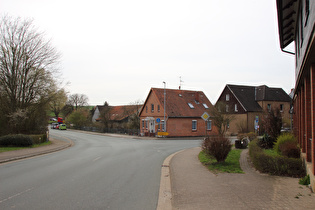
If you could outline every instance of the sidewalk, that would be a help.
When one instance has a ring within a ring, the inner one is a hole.
[[[50,142],[51,140],[52,144],[35,148],[29,148],[11,151],[5,152],[0,153],[0,164],[3,163],[16,160],[27,158],[44,154],[58,151],[66,148],[72,146],[73,143],[55,139],[51,138],[50,137]]]
[[[315,194],[308,188],[297,183],[299,179],[286,177],[272,176],[260,173],[254,170],[250,165],[248,161],[248,149],[242,151],[240,163],[245,174],[235,174],[221,173],[216,175],[212,173],[202,165],[198,159],[200,148],[192,148],[181,152],[177,154],[171,159],[170,166],[172,201],[172,205],[173,209],[188,210],[231,209],[315,209]]]

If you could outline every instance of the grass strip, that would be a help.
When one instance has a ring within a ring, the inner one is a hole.
[[[211,171],[214,173],[244,173],[241,168],[240,166],[240,162],[239,161],[242,150],[236,149],[232,149],[228,155],[225,161],[225,162],[218,163],[214,157],[208,155],[202,151],[199,154],[199,158],[200,162],[204,165]]]
[[[0,147],[0,153],[4,152],[17,150],[29,148],[34,148],[43,146],[50,145],[51,143],[51,141],[47,141],[49,142],[45,142],[40,144],[36,144],[30,147]]]

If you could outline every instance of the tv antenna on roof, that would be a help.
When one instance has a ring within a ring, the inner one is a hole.
[[[183,81],[184,82],[181,78],[181,76],[178,78],[180,78],[180,82],[179,89],[181,89],[182,85]]]

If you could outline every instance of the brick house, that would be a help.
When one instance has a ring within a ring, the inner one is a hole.
[[[167,132],[169,137],[196,136],[205,136],[207,130],[207,135],[215,135],[217,131],[212,124],[211,118],[206,122],[200,117],[206,112],[210,115],[211,111],[214,107],[202,91],[195,91],[175,89],[167,89],[151,88],[151,89],[140,112],[140,134],[145,135],[155,136],[161,132]],[[165,97],[165,123],[164,123],[164,95]]]
[[[94,113],[92,117],[92,122],[97,122],[101,121],[101,113],[105,111],[105,110],[107,107],[109,111],[108,114],[108,119],[112,122],[110,123],[115,123],[120,124],[128,122],[129,118],[133,115],[138,115],[140,108],[141,110],[142,105],[132,105],[112,106],[99,106],[99,105],[95,107],[95,109]]]
[[[228,130],[228,134],[234,134],[248,132],[253,132],[258,131],[257,125],[260,125],[260,120],[263,112],[278,108],[282,116],[283,121],[283,125],[289,127],[290,121],[290,112],[291,99],[289,95],[284,91],[280,88],[271,88],[265,85],[259,86],[251,86],[233,85],[230,84],[226,85],[219,98],[215,106],[221,107],[219,111],[223,112],[223,113],[228,115],[231,119]],[[218,106],[220,102],[221,106]]]
[[[301,146],[303,158],[306,160],[307,172],[310,176],[312,189],[315,190],[315,107],[315,1],[311,0],[277,0],[278,24],[279,31],[280,47],[282,51],[295,55],[296,64],[295,75],[295,89],[293,101],[293,127],[294,133],[298,140]],[[289,52],[286,47],[294,42],[295,52]]]

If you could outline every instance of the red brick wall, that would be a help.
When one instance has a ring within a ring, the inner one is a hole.
[[[311,68],[310,75],[310,80],[311,88],[310,86],[311,94],[311,131],[312,135],[311,150],[311,160],[313,164],[313,166],[312,171],[314,175],[315,173],[315,64],[313,64]]]
[[[305,140],[306,158],[309,163],[311,160],[311,132],[312,134],[311,129],[311,100],[310,98],[311,94],[310,83],[310,79],[309,77],[305,77],[304,79],[304,83],[305,105]]]
[[[205,136],[206,134],[206,125],[204,120],[200,118],[169,118],[167,122],[167,131],[169,134],[169,136]],[[214,126],[212,121],[212,129],[211,131],[207,131],[207,135],[216,135],[217,131]],[[192,122],[193,120],[197,120],[197,130],[192,130]]]

